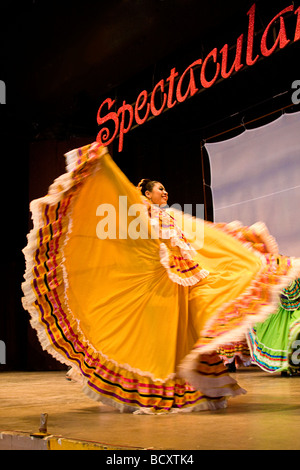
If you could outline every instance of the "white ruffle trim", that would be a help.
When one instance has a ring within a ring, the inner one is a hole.
[[[138,415],[157,415],[155,416],[166,415],[184,413],[188,413],[202,411],[213,411],[227,408],[227,397],[219,400],[215,400],[205,399],[203,402],[191,407],[171,409],[170,411],[158,412],[153,411],[151,408],[141,408],[133,412],[133,414]]]
[[[188,413],[202,411],[210,411],[227,408],[228,396],[214,397],[210,398],[206,397],[195,405],[179,408],[167,410],[160,410],[156,411],[155,409],[148,407],[141,407],[123,404],[112,399],[101,395],[88,386],[87,379],[83,378],[79,371],[76,371],[76,367],[74,367],[69,371],[67,372],[67,376],[79,384],[86,396],[97,402],[111,407],[117,410],[121,413],[131,413],[137,415],[154,415],[156,416],[183,413]]]
[[[192,276],[188,278],[182,278],[171,271],[170,266],[170,259],[169,252],[167,247],[164,243],[160,243],[160,261],[166,270],[169,278],[173,282],[183,286],[192,286],[196,284],[200,281],[205,278],[209,275],[209,271],[203,269]]]
[[[95,392],[87,385],[84,385],[83,391],[88,397],[96,401],[105,405],[110,406],[116,409],[121,413],[131,413],[135,415],[153,415],[157,416],[174,414],[183,413],[188,413],[202,411],[212,411],[220,409],[225,409],[227,406],[228,397],[222,397],[214,399],[212,398],[210,399],[206,397],[198,404],[186,407],[167,410],[164,411],[160,410],[156,411],[155,409],[148,407],[140,407],[128,405],[117,402],[110,398],[104,397],[99,394]]]
[[[81,162],[80,163],[81,156],[80,158],[79,151],[81,149],[72,149],[72,150],[68,152],[65,154],[66,164],[66,169],[68,173],[71,173],[77,169]],[[97,159],[102,158],[108,151],[107,147],[103,146],[100,146],[99,143],[95,142],[90,145],[85,146],[88,147],[88,152],[89,156],[88,160],[92,160],[94,156],[97,156]],[[84,146],[83,149],[85,148]]]
[[[265,246],[268,253],[275,254],[279,254],[278,245],[275,238],[270,234],[268,229],[264,222],[258,221],[249,227],[256,235],[260,237]],[[243,224],[239,221],[234,221],[226,224],[226,229],[232,230],[234,231],[243,228]],[[245,242],[242,242],[244,246],[247,245]],[[252,246],[252,243],[249,242],[249,246]]]

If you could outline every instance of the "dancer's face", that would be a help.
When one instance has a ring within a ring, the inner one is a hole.
[[[164,187],[161,183],[157,182],[153,187],[151,192],[147,190],[145,194],[148,199],[150,199],[153,204],[156,204],[160,206],[163,205],[163,206],[167,204],[168,198],[168,194]]]

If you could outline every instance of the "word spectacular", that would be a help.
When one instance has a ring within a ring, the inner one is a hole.
[[[229,65],[229,47],[226,43],[219,51],[216,47],[210,51],[204,59],[198,59],[188,66],[180,76],[175,67],[171,69],[170,75],[166,80],[162,79],[155,85],[151,93],[143,89],[138,96],[134,105],[129,104],[124,101],[117,111],[111,111],[116,101],[109,98],[104,100],[98,110],[97,117],[98,126],[103,126],[97,136],[97,141],[104,145],[108,145],[119,135],[119,142],[118,149],[120,153],[123,149],[124,135],[129,132],[133,124],[142,125],[151,117],[159,116],[167,108],[173,108],[176,104],[181,103],[198,92],[200,87],[207,88],[213,86],[216,81],[221,78],[226,79],[234,73],[240,71],[245,65],[253,66],[261,56],[254,53],[256,4],[253,4],[248,13],[248,28],[247,35],[242,34],[237,38],[234,58]],[[300,40],[300,6],[295,11],[293,4],[282,10],[273,17],[263,32],[257,50],[264,57],[270,56],[278,48],[283,49],[289,42]],[[285,21],[286,15],[294,12],[297,17],[295,32],[293,38],[287,38]],[[278,31],[274,34],[274,24],[279,23]],[[196,77],[196,72],[200,67],[200,74]]]

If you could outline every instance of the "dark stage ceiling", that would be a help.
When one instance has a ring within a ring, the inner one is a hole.
[[[7,105],[12,106],[11,111],[13,117],[25,126],[31,137],[40,136],[50,123],[54,126],[66,126],[79,113],[86,113],[87,128],[96,123],[96,111],[104,97],[134,77],[144,74],[151,78],[158,76],[160,64],[167,60],[176,65],[177,56],[186,57],[186,65],[200,56],[205,48],[214,47],[219,41],[234,41],[247,25],[247,12],[254,1],[230,0],[226,1],[176,0],[144,0],[76,1],[25,0],[17,3],[9,1],[1,1],[1,78],[7,84]],[[263,12],[267,11],[270,19],[272,15],[291,3],[283,0],[276,1],[256,0],[259,10],[257,19],[259,28],[265,26]],[[82,133],[88,132],[81,121]],[[80,127],[73,131],[80,133]]]
[[[35,104],[42,102],[50,106],[60,99],[60,107],[71,100],[71,96],[85,89],[92,97],[103,94],[188,44],[203,40],[206,36],[217,35],[221,28],[226,27],[226,21],[245,12],[250,2],[237,0],[221,1],[178,0],[145,0],[75,1],[23,0],[16,9],[13,1],[1,2],[3,27],[1,32],[5,46],[2,52],[9,66],[8,74],[17,76],[20,85],[27,84],[31,102]]]

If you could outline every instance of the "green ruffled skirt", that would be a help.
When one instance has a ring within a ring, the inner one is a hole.
[[[262,323],[257,323],[249,332],[247,336],[248,343],[252,359],[252,363],[256,364],[265,371],[270,372],[286,371],[292,369],[299,369],[300,363],[300,280],[293,281],[288,288],[283,290],[278,311]]]

